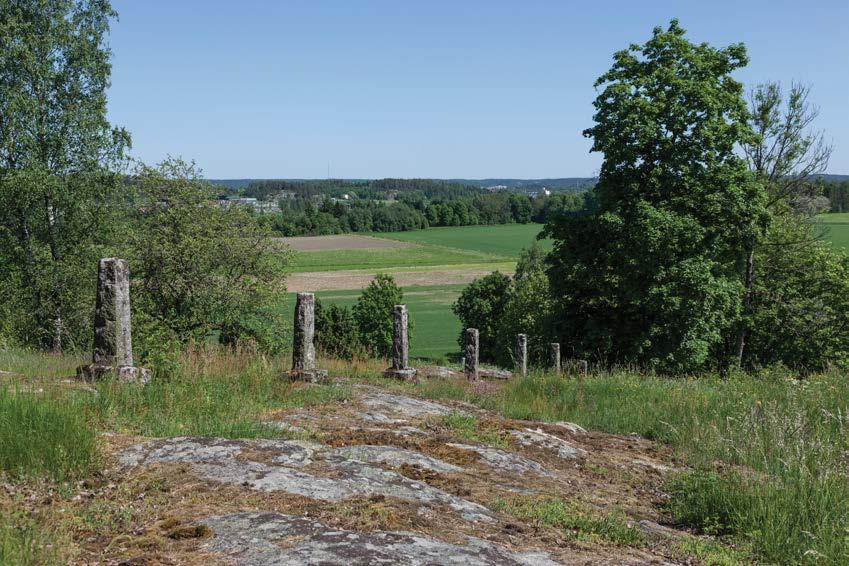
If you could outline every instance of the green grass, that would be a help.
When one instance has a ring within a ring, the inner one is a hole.
[[[474,266],[485,264],[503,263],[511,261],[511,257],[458,249],[438,247],[429,245],[419,245],[409,247],[395,248],[332,250],[297,252],[294,262],[293,272],[304,272],[377,269],[389,270],[416,267],[432,267],[465,265]]]
[[[542,224],[508,224],[505,225],[449,227],[439,227],[416,231],[374,234],[374,236],[404,241],[419,244],[441,246],[502,256],[517,258],[522,249],[530,246],[542,229]],[[550,249],[551,241],[543,241],[539,244],[545,249]]]
[[[32,392],[29,388],[15,388],[11,386],[0,386],[0,467],[13,477],[41,476],[60,481],[70,480],[84,476],[97,465],[96,431],[87,421],[84,411],[86,399],[79,394],[59,395]]]
[[[68,557],[62,556],[62,550],[67,547],[61,543],[57,534],[21,512],[0,513],[0,564],[23,566],[37,566],[66,564]]]
[[[818,215],[816,219],[824,223],[828,223],[849,224],[849,211],[844,213],[827,213]]]
[[[465,440],[476,442],[504,449],[508,449],[510,444],[505,434],[500,429],[481,423],[477,416],[463,413],[455,412],[445,416],[441,419],[443,426],[447,427],[456,435]]]
[[[450,308],[465,285],[443,285],[441,286],[413,286],[403,288],[405,304],[407,304],[413,326],[410,343],[410,355],[415,358],[443,359],[450,354],[460,351],[457,341],[462,325]],[[356,290],[316,292],[316,296],[323,302],[339,304],[345,306],[353,306],[362,291]],[[287,305],[294,305],[294,295],[288,298]]]
[[[230,355],[221,349],[202,350],[183,360],[179,374],[167,380],[155,380],[146,387],[127,387],[120,383],[107,381],[98,386],[99,395],[88,405],[94,419],[108,430],[157,437],[197,435],[233,438],[273,438],[282,436],[280,430],[262,424],[263,416],[267,411],[341,401],[351,396],[349,388],[342,385],[323,385],[307,387],[281,379],[282,368],[286,366],[284,360],[266,360],[262,356]]]
[[[783,375],[741,376],[726,380],[708,377],[697,379],[665,379],[623,372],[596,376],[578,382],[544,374],[510,382],[495,395],[476,395],[453,385],[427,382],[419,390],[430,397],[448,397],[466,400],[513,418],[572,421],[590,429],[641,436],[669,444],[693,470],[673,479],[667,489],[673,495],[669,508],[670,518],[708,533],[728,535],[768,563],[849,564],[849,539],[845,526],[849,518],[849,483],[845,472],[849,443],[849,381],[837,371],[798,382]]]
[[[617,512],[604,514],[598,511],[591,510],[585,505],[577,501],[557,498],[519,495],[506,499],[496,499],[492,508],[545,527],[552,527],[558,529],[570,539],[593,542],[598,542],[624,546],[637,546],[643,544],[644,538],[641,531],[627,519],[623,513]]]

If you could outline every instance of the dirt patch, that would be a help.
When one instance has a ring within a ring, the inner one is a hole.
[[[302,237],[273,238],[275,242],[287,245],[296,251],[319,251],[361,249],[384,249],[413,247],[411,243],[368,236],[348,234],[350,235],[337,235]]]
[[[359,270],[292,273],[287,279],[287,287],[290,292],[305,292],[337,290],[353,290],[365,288],[379,272],[388,272],[392,274],[397,284],[403,287],[416,286],[451,285],[467,284],[492,272],[492,268],[437,269],[428,271],[403,271],[396,268],[367,271]],[[511,270],[501,271],[510,276]]]

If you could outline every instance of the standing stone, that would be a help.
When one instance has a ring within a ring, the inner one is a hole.
[[[517,337],[515,357],[516,371],[518,373],[523,377],[527,376],[528,367],[527,358],[527,334],[518,334]]]
[[[479,329],[467,328],[465,338],[465,353],[464,372],[467,379],[471,381],[476,381],[479,376]]]
[[[94,324],[94,344],[91,364],[78,369],[78,376],[88,379],[95,379],[111,374],[116,375],[122,381],[147,383],[151,377],[150,369],[133,367],[131,327],[130,286],[129,266],[126,260],[115,258],[104,258],[99,261]]]
[[[556,374],[561,374],[561,364],[560,343],[551,343],[550,346],[551,366],[553,370]]]
[[[388,377],[394,377],[406,380],[414,380],[418,370],[409,367],[409,357],[408,350],[409,346],[408,337],[408,314],[406,305],[395,305],[393,312],[393,335],[392,358],[392,366],[383,373]]]
[[[314,342],[315,326],[315,299],[313,293],[298,293],[296,301],[293,337],[293,364],[290,376],[296,379],[314,382],[320,381],[327,377],[327,371],[316,369],[316,359]]]
[[[587,360],[582,360],[578,359],[577,362],[577,370],[580,376],[586,377],[588,373],[588,364]]]

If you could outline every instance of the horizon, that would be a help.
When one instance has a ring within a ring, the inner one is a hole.
[[[133,156],[152,164],[172,154],[195,160],[208,179],[362,179],[389,178],[486,179],[539,179],[596,176],[601,159],[581,132],[592,125],[594,81],[610,67],[614,51],[648,40],[653,29],[678,16],[690,39],[720,47],[741,41],[747,45],[750,65],[733,75],[748,88],[768,80],[810,85],[812,103],[822,110],[814,128],[822,130],[835,148],[827,174],[849,174],[849,113],[845,112],[849,78],[842,72],[849,33],[842,24],[849,16],[849,3],[829,0],[804,13],[791,2],[715,3],[708,6],[661,1],[644,4],[573,6],[544,1],[518,5],[504,2],[433,3],[403,6],[384,0],[352,5],[341,2],[272,4],[254,0],[235,5],[217,0],[197,5],[114,0],[120,18],[112,26],[113,74],[109,97],[109,119],[133,134]]]

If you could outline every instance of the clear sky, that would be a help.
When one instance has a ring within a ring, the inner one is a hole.
[[[110,120],[132,132],[135,156],[152,163],[169,154],[195,159],[209,178],[325,178],[329,174],[335,178],[421,177],[450,178],[591,176],[601,161],[580,133],[592,124],[593,81],[610,66],[614,51],[649,38],[653,27],[678,17],[692,40],[722,46],[741,41],[747,45],[752,62],[736,76],[750,86],[766,80],[809,83],[821,114],[818,125],[834,143],[834,154],[828,172],[849,174],[849,0],[619,1],[443,0],[112,0],[120,19],[112,26],[113,74],[110,101]]]

